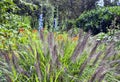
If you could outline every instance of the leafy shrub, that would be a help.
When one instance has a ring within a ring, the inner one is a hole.
[[[16,47],[16,43],[25,43],[27,38],[26,35],[24,35],[20,33],[20,29],[23,29],[24,32],[26,32],[25,30],[29,29],[30,27],[30,20],[29,22],[30,17],[28,16],[20,16],[16,14],[12,14],[14,13],[18,10],[20,9],[14,4],[12,0],[1,0],[0,3],[0,12],[1,10],[0,15],[0,49],[6,49],[6,51],[9,47],[10,44],[13,48],[13,45],[15,49]],[[26,33],[23,33],[25,34],[26,34]],[[17,38],[17,42],[16,40]]]
[[[114,19],[117,18],[116,23],[117,21],[116,25],[120,24],[120,20],[119,22],[120,16],[120,7],[118,6],[114,6],[116,7],[107,7],[95,9],[87,12],[85,12],[82,14],[80,16],[76,21],[76,23],[75,23],[77,27],[82,28],[84,31],[88,32],[90,30],[91,31],[93,35],[98,34],[100,32],[102,32],[107,33],[108,31],[108,29]]]
[[[73,20],[68,20],[67,23],[65,30],[68,31],[72,28],[76,27],[75,26],[74,22],[75,23]]]

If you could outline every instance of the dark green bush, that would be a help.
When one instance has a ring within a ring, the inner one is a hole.
[[[75,21],[71,20],[68,20],[66,24],[66,26],[65,30],[68,31],[72,29],[73,28],[75,28]]]
[[[115,20],[115,18],[117,18],[116,23],[116,25],[120,24],[120,20],[119,22],[120,16],[120,7],[119,6],[115,6],[113,7],[107,7],[95,9],[87,12],[85,12],[82,14],[80,16],[76,21],[76,23],[75,23],[77,27],[81,28],[85,31],[87,31],[85,32],[91,31],[93,35],[97,34],[101,32],[107,33],[108,32],[108,28],[109,28],[113,20]]]

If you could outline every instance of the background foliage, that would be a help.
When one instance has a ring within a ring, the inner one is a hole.
[[[119,22],[120,16],[120,10],[119,12],[120,8],[119,6],[115,6],[117,7],[111,7],[99,8],[94,10],[88,11],[90,12],[85,12],[82,14],[80,16],[76,21],[76,23],[75,23],[77,27],[81,28],[85,31],[87,31],[85,32],[91,31],[93,35],[97,34],[101,32],[103,32],[107,33],[109,28],[114,29],[119,29],[120,21]],[[112,24],[114,20],[115,24],[116,27],[110,27]]]

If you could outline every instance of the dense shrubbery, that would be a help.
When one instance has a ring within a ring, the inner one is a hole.
[[[91,31],[93,35],[97,34],[101,32],[106,32],[104,33],[108,32],[108,28],[109,28],[113,20],[114,21],[115,20],[116,21],[116,25],[119,25],[120,23],[119,18],[120,20],[120,7],[118,6],[114,6],[116,7],[111,7],[99,8],[94,10],[88,11],[90,12],[85,12],[82,14],[80,16],[77,20],[75,24],[76,24],[77,27],[81,28],[85,31],[88,32],[90,30]]]

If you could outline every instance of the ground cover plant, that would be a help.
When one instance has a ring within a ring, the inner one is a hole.
[[[65,82],[92,82],[96,81],[103,82],[101,81],[114,82],[118,82],[120,77],[119,78],[119,73],[116,71],[119,71],[119,64],[120,60],[119,59],[120,55],[118,51],[114,49],[114,43],[105,44],[100,41],[94,40],[89,37],[91,37],[90,33],[85,34],[85,33],[81,31],[78,35],[70,37],[68,34],[64,33],[63,34],[57,33],[49,32],[46,30],[42,31],[38,34],[37,30],[33,30],[28,33],[33,33],[34,31],[34,34],[27,35],[28,37],[28,42],[25,44],[20,44],[16,43],[17,47],[16,49],[9,45],[9,49],[5,50],[1,49],[0,52],[0,70],[1,68],[0,75],[0,80],[6,82]]]

